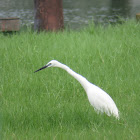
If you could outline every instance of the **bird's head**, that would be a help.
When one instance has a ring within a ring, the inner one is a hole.
[[[60,67],[58,66],[62,64],[56,60],[51,60],[51,61],[46,64],[46,65],[39,69],[34,72],[37,72],[43,69],[50,67]]]
[[[56,60],[52,60],[45,65],[48,67],[58,67],[61,63]]]

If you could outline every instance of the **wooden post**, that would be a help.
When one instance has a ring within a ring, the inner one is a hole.
[[[136,16],[137,21],[140,21],[140,13],[137,13]]]
[[[63,13],[62,0],[34,0],[35,10],[35,16],[34,25],[34,29],[38,31],[44,30],[49,31],[53,31],[62,30],[64,28],[63,17]]]

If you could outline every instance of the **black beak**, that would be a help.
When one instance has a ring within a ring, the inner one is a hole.
[[[39,69],[34,72],[34,73],[46,68],[52,64],[47,64],[49,65],[46,65]]]

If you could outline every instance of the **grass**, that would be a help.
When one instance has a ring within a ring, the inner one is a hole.
[[[0,88],[1,108],[0,123],[1,137],[5,140],[32,140],[45,139],[68,140],[72,139],[79,140],[92,139],[97,140],[101,139],[108,140],[118,140],[139,139],[140,135],[140,92],[139,88],[140,78],[140,72],[139,68],[140,64],[140,29],[140,24],[136,23],[133,21],[129,21],[121,25],[111,26],[111,25],[106,28],[101,27],[95,27],[91,24],[88,28],[83,29],[80,31],[71,31],[66,30],[62,32],[54,33],[46,33],[44,32],[38,33],[30,31],[23,31],[18,34],[5,36],[0,33],[0,71],[1,75]],[[105,90],[113,99],[115,101],[120,112],[120,119],[119,121],[112,117],[109,117],[103,114],[97,114],[90,105],[83,89],[80,84],[63,70],[58,68],[50,68],[36,73],[32,73],[52,59],[56,59],[72,68],[72,69],[85,77],[91,82]]]

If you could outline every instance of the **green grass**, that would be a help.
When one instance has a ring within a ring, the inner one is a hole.
[[[45,139],[68,140],[72,139],[79,140],[92,139],[97,140],[101,139],[108,140],[118,140],[139,139],[140,135],[140,90],[139,86],[140,80],[140,24],[136,23],[133,21],[129,21],[121,25],[111,26],[111,25],[106,28],[101,27],[94,27],[92,24],[87,28],[80,31],[66,31],[55,33],[38,33],[30,31],[22,31],[21,33],[7,36],[0,34],[0,71],[1,75],[0,86],[0,96],[1,100],[0,105],[0,116],[1,120],[0,123],[1,137],[5,140],[47,140]],[[116,120],[114,117],[110,117],[96,113],[89,103],[85,92],[79,83],[72,77],[63,70],[58,68],[49,68],[36,73],[32,73],[52,59],[55,59],[67,65],[75,71],[87,78],[91,82],[105,90],[114,100],[120,112],[120,121]]]

